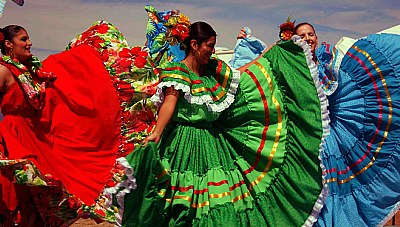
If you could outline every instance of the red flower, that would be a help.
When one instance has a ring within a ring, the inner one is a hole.
[[[148,51],[143,51],[141,47],[134,47],[130,49],[126,48],[123,48],[118,54],[118,55],[121,59],[119,60],[118,64],[125,69],[128,67],[130,67],[133,62],[135,66],[139,68],[144,68],[144,67],[147,62]]]
[[[109,53],[108,49],[104,49],[101,53],[101,57],[103,61],[104,62],[108,61],[110,53]]]
[[[84,41],[88,44],[96,48],[101,48],[101,45],[99,44],[104,43],[104,40],[97,36],[91,36],[93,37],[89,37]]]
[[[143,122],[138,119],[135,115],[132,115],[132,126],[131,124],[132,130],[128,132],[130,133],[137,132],[139,132],[144,131],[147,127],[147,125]]]
[[[177,39],[181,42],[183,42],[189,35],[189,29],[186,25],[182,24],[177,24],[171,31],[173,36],[177,37]]]
[[[291,22],[290,19],[290,17],[288,17],[286,22],[282,24],[279,26],[280,30],[279,35],[280,39],[286,41],[286,40],[290,40],[293,35],[294,35],[295,31],[295,22]]]
[[[118,62],[119,66],[123,68],[127,68],[130,67],[133,61],[130,59],[122,58],[124,59],[120,59]]]
[[[82,202],[76,197],[75,196],[71,196],[67,199],[68,205],[68,207],[71,209],[75,209],[73,210],[80,208],[82,206]]]
[[[0,42],[4,41],[4,35],[1,31],[0,34]]]
[[[80,38],[80,40],[84,41],[85,40],[89,37],[95,35],[95,32],[90,30],[88,30],[83,33],[82,34]]]
[[[155,83],[143,86],[141,89],[141,92],[147,94],[145,95],[151,96],[155,94],[156,92],[156,88],[158,84],[158,82]]]
[[[103,210],[97,209],[95,209],[94,212],[98,215],[102,217],[105,217],[106,215],[106,214]]]
[[[122,58],[131,58],[132,56],[131,52],[128,48],[124,48],[119,52],[118,56]]]
[[[115,183],[112,179],[109,179],[106,184],[107,187],[113,187],[116,185],[116,181]]]
[[[150,109],[145,110],[147,111],[139,111],[136,116],[137,116],[138,119],[143,122],[147,124],[147,125],[151,125],[151,124],[156,122],[156,120],[153,113]]]
[[[131,55],[134,56],[138,56],[141,51],[142,48],[138,46],[137,47],[133,47],[130,51]]]
[[[280,25],[279,28],[282,30],[289,30],[287,29],[291,30],[294,30],[295,28],[294,22],[288,21],[290,22],[286,22]]]
[[[147,61],[146,58],[142,57],[138,57],[140,56],[136,57],[134,63],[136,67],[140,68],[144,68],[145,65]]]
[[[108,32],[109,28],[110,27],[106,24],[100,24],[97,29],[98,33],[102,34],[106,34]]]

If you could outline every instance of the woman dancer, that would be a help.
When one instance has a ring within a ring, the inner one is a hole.
[[[0,46],[4,56],[0,59],[1,97],[0,107],[5,118],[0,122],[1,182],[1,210],[4,216],[2,221],[13,226],[18,219],[20,225],[34,226],[39,225],[57,225],[67,224],[78,218],[78,214],[91,213],[92,217],[113,221],[118,210],[104,206],[113,192],[118,189],[119,176],[123,176],[128,167],[119,161],[134,144],[127,144],[125,135],[132,131],[140,132],[137,125],[122,106],[128,96],[132,97],[133,89],[126,86],[116,77],[111,76],[104,63],[106,55],[101,56],[99,51],[95,48],[97,39],[87,35],[85,41],[67,51],[51,56],[42,63],[30,53],[31,42],[25,29],[20,26],[11,25],[2,29]],[[134,64],[131,56],[113,58],[119,61],[114,66],[119,74],[129,74],[132,65],[117,66],[127,62]],[[121,51],[131,51],[120,38],[119,49],[114,49],[109,45],[108,52],[112,50],[117,54]],[[119,34],[114,26],[101,24],[93,27],[91,31],[101,27],[104,36],[104,28],[113,29],[113,35]],[[132,183],[124,185],[128,191],[134,187]],[[125,87],[115,91],[118,86]],[[115,40],[112,44],[118,45]]]
[[[238,72],[233,70],[222,61],[212,58],[216,41],[216,33],[208,23],[197,22],[190,25],[188,38],[183,42],[187,56],[182,62],[168,64],[163,70],[156,93],[152,98],[160,107],[155,131],[145,139],[144,145],[128,155],[127,159],[135,171],[138,188],[125,196],[125,210],[121,224],[128,226],[164,226],[168,225],[221,226],[258,226],[262,225],[283,226],[312,225],[322,204],[323,188],[319,155],[321,140],[326,132],[326,107],[323,100],[319,99],[320,89],[316,87],[302,48],[292,43],[277,45],[271,49],[240,76]],[[302,62],[301,67],[291,68],[292,62]]]

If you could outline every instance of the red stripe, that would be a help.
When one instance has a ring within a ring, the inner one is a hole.
[[[175,191],[186,192],[195,188],[193,187],[195,186],[191,185],[187,187],[183,187],[171,186],[171,190]],[[220,186],[224,184],[228,184],[228,182],[227,180],[223,180],[219,182],[208,182],[208,186]],[[204,188],[206,189],[198,190],[194,190],[193,193],[196,194],[205,194],[203,193],[208,192],[208,188]],[[244,183],[243,179],[240,183],[244,184]]]
[[[218,82],[215,86],[210,89],[212,91],[210,92],[215,92],[220,86],[220,85]]]
[[[381,125],[383,116],[383,107],[377,84],[372,74],[369,70],[368,68],[363,61],[356,56],[348,52],[347,55],[348,55],[359,63],[364,69],[368,75],[371,79],[375,90],[379,105],[379,116],[376,130],[368,145],[367,151],[364,154],[361,158],[354,163],[348,166],[347,166],[345,170],[338,171],[338,174],[347,174],[350,169],[355,167],[366,159],[371,150],[372,144],[376,138],[380,130],[379,129]],[[335,172],[338,170],[336,169],[331,169],[326,171],[328,173]]]
[[[228,184],[228,181],[227,180],[223,180],[219,182],[208,182],[208,186],[220,186],[224,184]]]
[[[258,149],[257,151],[257,155],[253,165],[248,169],[245,172],[244,170],[244,174],[246,174],[251,173],[258,164],[259,161],[261,157],[261,152],[265,145],[267,130],[268,132],[269,122],[269,116],[268,103],[267,103],[265,94],[262,88],[260,83],[252,72],[247,69],[245,71],[252,79],[256,85],[258,90],[259,90],[264,107],[265,113],[265,120],[264,127],[262,135],[262,139]]]
[[[229,188],[230,190],[231,191],[232,191],[237,188],[240,187],[240,186],[245,184],[245,182],[246,181],[242,180],[240,182],[235,184]]]
[[[182,71],[187,74],[189,74],[189,71],[184,68],[177,66],[173,66],[175,67],[169,67],[164,69],[164,71],[173,71],[175,70]]]
[[[218,65],[216,71],[216,77],[215,77],[217,81],[219,81],[221,72],[222,70],[222,61],[218,61]]]
[[[191,185],[187,187],[183,187],[171,186],[171,189],[174,191],[187,192],[189,190],[193,189],[194,187],[195,186]]]

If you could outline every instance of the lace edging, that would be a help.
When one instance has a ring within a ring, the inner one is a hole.
[[[394,207],[384,219],[376,226],[381,227],[383,226],[393,218],[400,209],[400,202],[399,203],[398,201]]]
[[[226,109],[234,102],[237,89],[239,84],[240,78],[240,73],[238,70],[231,68],[233,72],[232,80],[230,86],[226,95],[227,97],[223,101],[219,103],[215,103],[209,94],[204,95],[200,96],[194,96],[191,94],[191,90],[190,86],[179,83],[174,81],[162,82],[158,84],[156,93],[152,96],[151,101],[153,101],[157,107],[160,107],[164,101],[164,97],[163,88],[168,87],[174,86],[174,89],[181,90],[184,94],[184,98],[191,104],[195,104],[200,105],[205,104],[209,111],[219,113]]]
[[[310,48],[310,46],[298,36],[294,35],[291,40],[297,45],[303,48],[303,51],[306,57],[307,63],[309,67],[313,80],[317,90],[318,95],[321,105],[321,112],[323,132],[320,146],[319,150],[319,154],[320,166],[322,170],[322,178],[323,186],[320,194],[316,202],[310,215],[303,225],[304,226],[312,226],[317,220],[322,209],[329,194],[329,189],[327,183],[325,183],[326,172],[326,168],[323,164],[321,157],[322,149],[325,139],[330,133],[330,129],[329,125],[330,119],[329,120],[328,100],[322,86],[319,82],[318,70],[313,58]]]
[[[112,204],[113,198],[112,200],[113,195],[115,195],[117,202],[119,206],[118,208],[118,212],[116,215],[116,221],[115,225],[117,226],[121,226],[122,224],[122,218],[124,210],[124,196],[131,191],[136,189],[137,186],[135,177],[133,176],[134,172],[134,171],[129,164],[125,157],[122,157],[115,160],[121,165],[121,166],[125,172],[126,179],[120,182],[115,186],[110,188],[106,188],[104,191],[105,197],[106,195],[109,199],[107,202],[106,206],[112,206],[111,202]]]

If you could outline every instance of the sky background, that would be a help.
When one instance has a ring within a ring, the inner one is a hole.
[[[253,36],[259,38],[268,44],[274,43],[278,38],[278,26],[286,20],[289,16],[298,23],[306,21],[314,24],[319,40],[334,44],[342,37],[359,38],[400,24],[400,0],[394,0],[246,0],[221,0],[217,1],[201,0],[186,0],[182,1],[168,0],[145,1],[135,0],[25,0],[25,4],[21,7],[10,0],[7,0],[0,22],[1,27],[11,24],[18,24],[26,28],[33,44],[32,52],[43,60],[50,54],[62,51],[70,40],[90,27],[95,21],[104,20],[112,23],[126,36],[128,43],[132,46],[143,45],[145,41],[145,34],[147,19],[147,14],[144,9],[145,4],[149,4],[160,10],[178,9],[189,17],[191,22],[200,21],[205,21],[211,24],[217,32],[217,46],[233,49],[236,43],[236,35],[242,27],[247,26],[251,28]]]

